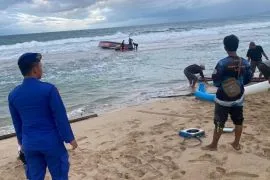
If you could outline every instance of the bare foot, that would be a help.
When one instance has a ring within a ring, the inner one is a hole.
[[[241,150],[241,145],[239,143],[237,144],[233,142],[232,144],[231,142],[231,145],[234,149],[238,151]]]
[[[201,148],[203,150],[216,151],[217,150],[217,146],[210,144]]]

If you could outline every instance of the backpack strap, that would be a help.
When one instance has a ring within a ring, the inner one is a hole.
[[[241,68],[242,64],[242,58],[240,57],[238,57],[239,61],[240,61],[238,65],[238,74],[237,79],[239,79],[241,70],[242,66]]]
[[[235,58],[231,56],[231,58],[234,62],[234,59],[238,59],[239,61],[237,75],[237,81],[239,79],[241,71],[242,62],[242,58],[238,56],[235,57],[237,58]]]

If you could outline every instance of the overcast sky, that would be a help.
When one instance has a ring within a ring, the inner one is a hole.
[[[11,34],[15,34],[52,31],[73,30],[99,28],[117,26],[122,26],[177,21],[184,21],[202,19],[220,18],[244,15],[252,15],[269,11],[270,4],[270,0],[0,0],[0,35]]]

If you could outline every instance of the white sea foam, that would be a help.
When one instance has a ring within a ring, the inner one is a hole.
[[[150,32],[152,31],[147,31],[147,33],[137,33],[139,34],[131,37],[140,44],[140,47],[149,46],[149,44],[160,46],[161,45],[157,43],[175,43],[179,44],[179,41],[183,42],[188,41],[191,37],[193,42],[195,38],[207,39],[213,37],[217,38],[217,37],[221,38],[220,34],[221,35],[231,33],[235,33],[241,35],[250,34],[251,31],[254,32],[270,27],[270,22],[262,22],[258,23],[243,23],[231,25],[227,25],[215,27],[211,27],[200,29],[193,29],[180,31],[169,31],[167,30]],[[117,32],[116,34],[103,36],[76,38],[49,41],[45,42],[30,41],[30,42],[19,43],[11,45],[4,45],[0,46],[0,51],[2,52],[0,55],[0,59],[12,59],[17,57],[21,54],[27,51],[36,51],[44,53],[65,52],[90,51],[89,50],[94,47],[97,47],[99,41],[104,40],[116,41],[120,42],[128,37],[128,33]]]

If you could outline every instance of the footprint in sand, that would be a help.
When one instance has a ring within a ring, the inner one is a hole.
[[[152,179],[157,179],[163,176],[163,173],[160,171],[154,168],[151,164],[148,163],[144,164],[137,168],[143,171],[144,173],[145,171],[145,175],[143,179],[143,180]]]
[[[166,131],[173,130],[173,128],[171,124],[166,122],[164,123],[163,123],[156,125],[151,128],[152,131],[151,132],[150,131],[151,135],[156,135],[164,133]]]
[[[128,155],[123,154],[125,155],[120,155],[119,157],[119,161],[122,166],[129,169],[136,169],[142,165],[142,160],[138,158],[136,156]]]
[[[126,122],[130,125],[136,126],[135,125],[139,127],[140,123],[141,125],[141,120],[137,119],[134,119],[130,121],[128,121]]]
[[[263,155],[268,158],[270,158],[270,148],[263,148]]]
[[[163,108],[162,110],[166,111],[170,110],[170,108]]]
[[[137,138],[142,137],[146,134],[145,133],[144,131],[135,131],[128,133],[127,136],[132,139],[136,139]]]
[[[89,137],[84,136],[82,137],[78,137],[77,140],[78,142],[88,138]]]
[[[162,117],[163,122],[164,121],[168,121],[168,118],[166,117]]]
[[[251,178],[258,178],[259,176],[259,175],[246,172],[234,171],[236,172],[231,172],[226,174],[226,176],[231,177],[238,177],[236,176]]]
[[[210,154],[206,154],[208,153],[205,154],[201,156],[196,159],[192,160],[189,160],[189,162],[196,162],[205,161],[213,163],[220,165],[224,164],[225,163],[227,159],[226,159],[224,156],[222,160],[217,159],[217,158]]]
[[[270,148],[270,143],[264,143],[263,145]]]
[[[178,170],[179,170],[179,166],[173,161],[171,160],[157,159],[153,159],[148,162],[152,167],[161,172],[166,172],[166,174],[170,172],[172,172]]]
[[[155,147],[152,145],[147,145],[144,147],[148,149],[151,150]]]
[[[181,179],[181,175],[182,176],[180,173],[176,172],[177,173],[172,174],[171,179],[173,180],[177,180]]]
[[[80,172],[83,170],[76,170],[74,174],[73,173],[74,177],[75,177],[79,179],[82,179],[87,177],[87,174],[83,172]]]
[[[171,175],[171,179],[174,180],[174,179],[177,180],[182,179],[182,175],[183,177],[186,173],[186,171],[182,170],[182,172],[181,170],[179,174],[179,172],[175,172]]]
[[[135,129],[141,127],[137,124],[132,126],[131,125],[131,129]]]
[[[180,148],[183,152],[184,151],[187,149],[185,146],[181,145],[180,144]]]
[[[269,172],[270,174],[270,168],[269,166],[266,170],[266,172]]]
[[[172,161],[172,157],[170,156],[163,156],[163,159],[168,161]]]
[[[179,112],[172,110],[174,111],[170,111],[171,115],[172,114],[178,115],[179,113]]]
[[[88,138],[89,137],[84,136],[82,137],[78,137],[77,140],[78,143],[83,144],[89,143]]]
[[[103,142],[102,142],[98,145],[102,146],[101,145],[113,144],[115,142],[113,141],[105,141]]]
[[[208,175],[208,179],[214,180],[218,179],[222,179],[221,178],[223,175],[218,172],[214,171],[212,173],[211,171]]]
[[[226,169],[225,169],[221,167],[216,167],[216,171],[221,174],[224,175],[226,173]]]
[[[177,137],[179,137],[175,134],[170,134],[172,135],[167,135],[163,136],[164,139],[169,140],[173,140]]]
[[[252,152],[251,148],[247,147],[247,150],[246,148],[245,153],[251,153]]]
[[[125,161],[130,163],[134,165],[137,164],[137,165],[141,165],[142,163],[141,159],[138,158],[134,156],[130,155],[124,155],[123,157]]]

